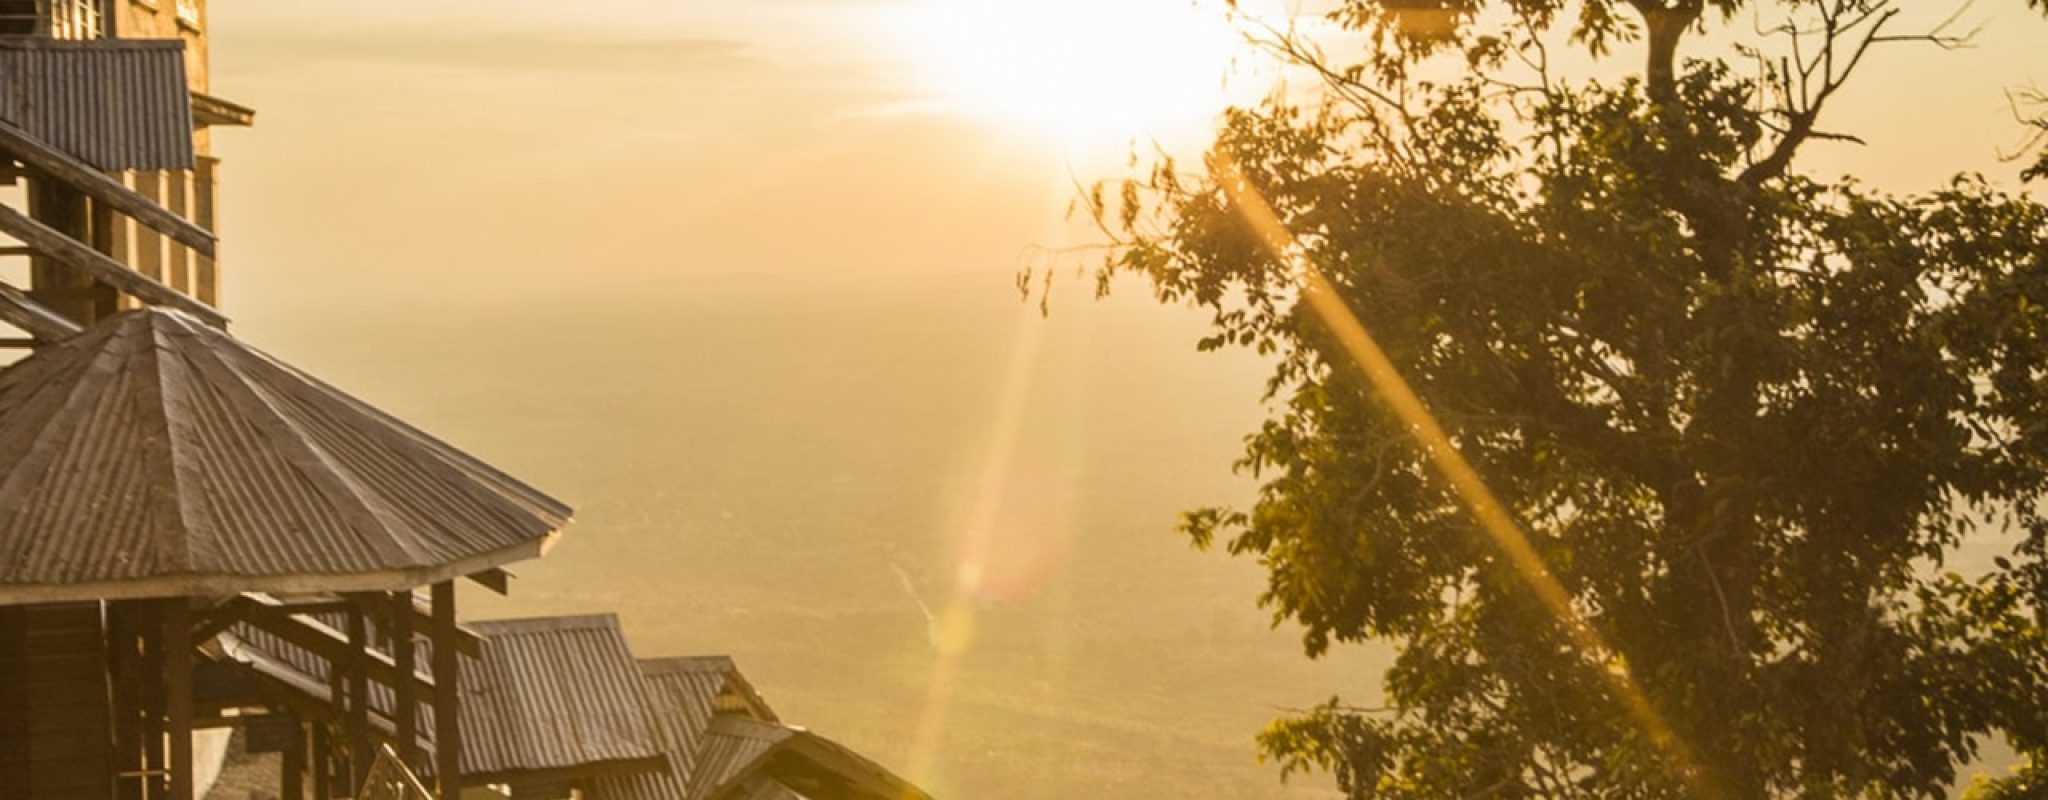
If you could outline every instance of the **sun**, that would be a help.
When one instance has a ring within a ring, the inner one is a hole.
[[[1252,101],[1265,90],[1259,55],[1246,41],[1240,27],[1242,10],[1233,11],[1223,0],[919,0],[892,17],[888,39],[913,66],[914,82],[926,97],[943,108],[1007,126],[1020,126],[1074,145],[1119,145],[1133,138],[1160,138],[1207,130],[1225,106]]]

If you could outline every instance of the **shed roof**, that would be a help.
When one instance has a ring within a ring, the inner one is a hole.
[[[194,168],[193,120],[182,39],[103,39],[77,41],[24,37],[0,39],[0,119],[17,125],[37,137],[103,170],[188,170]]]
[[[659,770],[668,764],[656,738],[643,677],[613,614],[474,622],[473,627],[483,639],[481,658],[463,662],[461,719],[464,739],[461,761],[465,781],[502,781],[566,770],[607,767],[626,772]]]
[[[538,556],[571,513],[563,504],[180,311],[145,308],[113,316],[70,340],[44,348],[0,373],[0,604],[137,597],[399,590]]]

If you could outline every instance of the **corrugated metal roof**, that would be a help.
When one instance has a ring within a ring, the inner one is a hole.
[[[690,797],[694,800],[712,797],[716,791],[727,786],[732,780],[764,758],[779,745],[799,734],[799,730],[788,726],[736,717],[719,717],[707,729],[698,753],[695,772],[690,779]]]
[[[570,514],[562,504],[181,312],[146,307],[111,317],[75,338],[44,348],[0,373],[0,603],[124,597],[398,590],[536,556]]]
[[[838,743],[801,728],[723,714],[714,719],[706,731],[690,783],[690,800],[739,800],[773,794],[778,787],[805,796],[851,800],[931,800],[929,795],[874,761]]]
[[[462,770],[468,776],[555,769],[615,762],[663,758],[649,714],[645,682],[613,614],[477,622],[472,626],[483,637],[482,658],[463,662],[461,719],[463,735]]]
[[[194,167],[191,102],[181,39],[99,39],[86,41],[22,38],[0,40],[0,118],[103,170],[188,170]]]
[[[718,714],[733,714],[771,722],[777,719],[764,700],[743,677],[729,656],[711,656],[644,659],[639,664],[646,681],[650,715],[671,768],[660,773],[602,778],[596,782],[593,796],[602,800],[687,800],[691,778],[707,729]]]
[[[812,797],[848,800],[930,800],[928,795],[875,762],[831,740],[778,721],[727,656],[648,659],[634,664],[615,615],[606,614],[481,622],[472,626],[483,639],[480,659],[462,661],[463,772],[466,780],[543,779],[548,771],[597,766],[611,771],[587,778],[586,796],[595,800],[755,800]],[[320,657],[268,633],[241,623],[222,635],[224,654],[316,700],[326,701],[328,666]],[[374,680],[371,685],[372,722],[389,733],[393,692]],[[301,617],[339,639],[339,615]],[[422,746],[431,746],[431,707],[422,706]],[[370,641],[379,639],[371,621]]]

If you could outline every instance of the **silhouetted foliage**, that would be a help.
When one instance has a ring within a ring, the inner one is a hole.
[[[1339,643],[1378,639],[1397,648],[1381,710],[1331,703],[1272,725],[1259,741],[1284,770],[1329,769],[1355,798],[1941,797],[1987,738],[2003,736],[2040,763],[2048,742],[2048,278],[2048,207],[1972,176],[1903,197],[1794,170],[1801,147],[1847,136],[1821,128],[1823,108],[1864,59],[1895,46],[1952,47],[1948,28],[1901,32],[1897,4],[1875,0],[1347,0],[1329,16],[1351,34],[1341,61],[1290,29],[1274,30],[1272,46],[1323,79],[1318,101],[1278,98],[1229,115],[1198,174],[1164,162],[1146,181],[1097,189],[1095,215],[1122,245],[1102,275],[1141,273],[1164,302],[1189,302],[1214,312],[1205,348],[1244,345],[1272,355],[1271,418],[1249,438],[1241,466],[1262,484],[1254,506],[1190,512],[1185,532],[1261,563],[1275,620],[1300,623],[1311,656]],[[1597,653],[1575,646],[1427,459],[1423,450],[1302,294],[1308,270],[1323,274],[1523,526],[1576,609],[1609,646]],[[1601,671],[1626,671],[1695,762],[1681,765],[1646,734]],[[1550,51],[1567,47],[1644,61],[1640,74],[1609,83],[1557,74]],[[1679,60],[1680,40],[1719,27],[1740,41],[1728,58]],[[1294,238],[1291,252],[1273,253],[1241,204],[1259,196]],[[1964,540],[1993,538],[2006,553],[1989,564],[1948,565]],[[2025,796],[2038,777],[2020,775],[1999,796]],[[1785,22],[1757,32],[1752,12]]]

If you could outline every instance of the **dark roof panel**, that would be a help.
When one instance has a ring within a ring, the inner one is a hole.
[[[193,121],[182,39],[106,39],[75,41],[33,38],[0,39],[0,118],[102,170],[188,170],[194,168]]]
[[[551,770],[663,758],[650,720],[644,681],[614,615],[598,615],[476,622],[473,627],[483,639],[481,659],[463,661],[461,720],[464,739],[461,763],[465,777]]]

